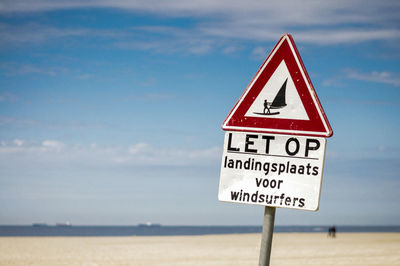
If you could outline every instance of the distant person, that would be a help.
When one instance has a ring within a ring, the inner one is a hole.
[[[336,238],[334,237],[336,237],[336,227],[334,226],[330,226],[328,230],[328,237]]]
[[[332,237],[335,238],[336,236],[336,226],[332,226]]]

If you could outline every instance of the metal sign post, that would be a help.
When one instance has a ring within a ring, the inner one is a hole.
[[[275,214],[276,208],[274,207],[270,207],[266,206],[265,209],[263,226],[261,242],[259,261],[259,266],[269,266],[272,243],[274,226]]]

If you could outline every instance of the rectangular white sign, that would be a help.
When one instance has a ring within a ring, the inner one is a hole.
[[[220,177],[219,193],[218,197],[220,201],[251,204],[316,211],[319,207],[319,202],[323,170],[326,142],[326,138],[300,136],[242,132],[233,132],[227,131],[225,135]]]

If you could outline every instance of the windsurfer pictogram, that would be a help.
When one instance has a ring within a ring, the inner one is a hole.
[[[286,86],[288,78],[287,78],[283,84],[272,102],[268,102],[268,101],[266,98],[264,101],[264,108],[262,113],[258,112],[254,112],[254,114],[263,115],[276,115],[280,113],[281,112],[271,112],[271,109],[280,109],[286,106]]]

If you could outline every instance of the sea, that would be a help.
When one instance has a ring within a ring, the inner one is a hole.
[[[120,226],[80,226],[76,225],[60,226],[53,226],[41,224],[39,225],[31,225],[27,226],[19,225],[0,225],[0,237],[21,236],[78,236],[82,237],[109,236],[174,236],[197,235],[226,234],[236,234],[259,233],[263,230],[261,226],[174,226],[152,225]],[[367,232],[400,232],[400,226],[340,226],[336,226],[338,234],[346,232],[362,233]],[[297,233],[301,232],[310,233],[315,233],[328,232],[329,226],[278,226],[274,226],[274,232],[285,233]]]

